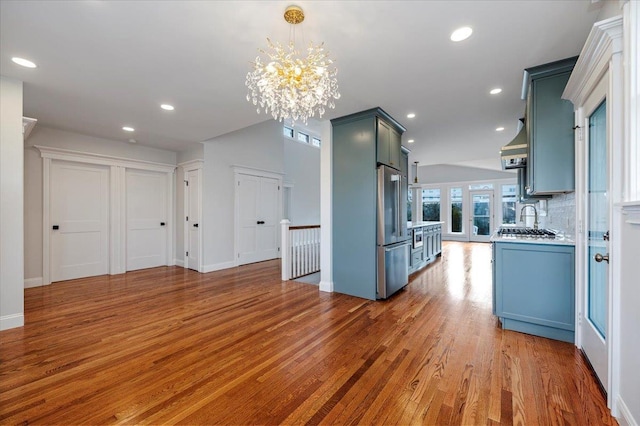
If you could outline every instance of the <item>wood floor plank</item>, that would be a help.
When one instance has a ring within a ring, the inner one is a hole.
[[[25,327],[0,332],[0,424],[480,424],[536,424],[615,425],[595,378],[574,345],[502,330],[491,312],[491,269],[489,244],[446,242],[442,258],[411,277],[410,285],[387,301],[369,301],[340,294],[319,292],[315,285],[280,281],[280,261],[271,261],[205,274],[177,267],[161,267],[119,275],[79,279],[25,290]]]

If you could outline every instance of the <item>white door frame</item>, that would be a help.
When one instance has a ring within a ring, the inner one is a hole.
[[[584,315],[582,303],[586,289],[585,221],[586,217],[586,164],[585,133],[584,122],[590,112],[584,110],[585,102],[606,74],[607,122],[607,140],[610,156],[608,165],[610,194],[609,205],[611,239],[609,247],[610,262],[609,267],[608,315],[607,319],[608,383],[607,404],[615,417],[619,415],[615,402],[619,394],[620,369],[620,267],[616,260],[620,258],[621,241],[620,237],[621,223],[619,214],[615,214],[614,207],[623,200],[624,146],[624,98],[623,37],[623,22],[622,15],[595,23],[576,64],[562,97],[569,100],[574,104],[576,129],[576,225],[576,326],[578,330]],[[580,332],[576,332],[576,346],[582,347]]]
[[[183,180],[184,189],[183,196],[183,218],[180,219],[183,221],[183,236],[184,240],[183,245],[183,251],[182,256],[184,260],[183,266],[188,269],[188,260],[186,254],[189,244],[189,231],[188,222],[185,220],[186,214],[189,210],[189,193],[187,188],[188,174],[193,171],[197,172],[198,178],[198,191],[197,196],[199,200],[198,204],[199,208],[198,215],[199,220],[198,235],[199,242],[198,247],[198,260],[197,271],[203,273],[203,251],[202,228],[203,219],[202,216],[202,172],[204,160],[194,160],[180,164],[178,165],[184,169]]]
[[[258,177],[264,177],[277,180],[280,188],[283,188],[283,174],[281,173],[242,166],[232,166],[234,173],[234,241],[233,260],[234,266],[240,266],[238,250],[240,245],[239,242],[240,229],[239,225],[240,221],[239,210],[239,196],[238,183],[240,174],[250,175]],[[278,209],[276,224],[279,224],[282,219],[283,206],[282,191],[281,189],[278,193],[279,200],[277,201]],[[281,243],[280,239],[281,233],[277,231],[278,246],[281,247]],[[281,257],[281,250],[278,251]]]
[[[58,160],[88,164],[104,165],[110,167],[109,198],[109,274],[113,275],[126,272],[126,181],[125,172],[126,168],[161,172],[166,173],[168,182],[167,189],[167,225],[167,257],[168,265],[174,265],[172,253],[173,249],[173,200],[175,176],[175,165],[152,162],[77,151],[36,145],[35,147],[40,151],[43,162],[43,234],[42,259],[43,263],[42,278],[42,284],[47,285],[51,283],[50,245],[50,203],[51,167],[52,161]]]

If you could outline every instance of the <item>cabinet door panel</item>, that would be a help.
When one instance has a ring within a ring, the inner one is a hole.
[[[391,128],[387,124],[382,121],[378,119],[377,122],[377,162],[383,164],[390,165],[390,154],[391,132]]]

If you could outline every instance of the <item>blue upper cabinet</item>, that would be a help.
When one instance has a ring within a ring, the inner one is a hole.
[[[527,100],[527,113],[526,124],[528,139],[528,161],[526,171],[526,193],[532,195],[573,192],[575,188],[574,132],[573,128],[574,118],[573,105],[569,101],[560,99],[578,57],[568,59],[526,69],[522,96]]]
[[[377,162],[397,169],[401,168],[401,134],[393,128],[389,123],[378,117],[377,120]]]

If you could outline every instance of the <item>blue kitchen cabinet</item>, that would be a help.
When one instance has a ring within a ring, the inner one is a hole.
[[[575,288],[574,267],[575,247],[570,245],[502,242],[493,242],[493,249],[493,312],[499,318],[504,329],[517,331],[568,342],[574,342],[575,320]]]
[[[378,269],[377,236],[377,165],[382,157],[385,164],[395,161],[392,166],[399,169],[401,165],[400,134],[406,130],[382,109],[375,108],[332,120],[332,202],[333,276],[334,288],[336,292],[373,300],[377,299],[377,273]],[[391,139],[397,138],[397,155],[390,159],[390,150]],[[380,152],[382,144],[387,147],[386,154]]]
[[[398,169],[402,169],[401,136],[399,132],[395,130],[392,126],[380,118],[377,118],[377,162]]]
[[[573,192],[575,188],[574,129],[574,114],[572,102],[561,98],[577,58],[575,57],[526,69],[524,78],[523,97],[527,101],[526,126],[528,141],[528,155],[526,171],[526,194],[533,195]]]

